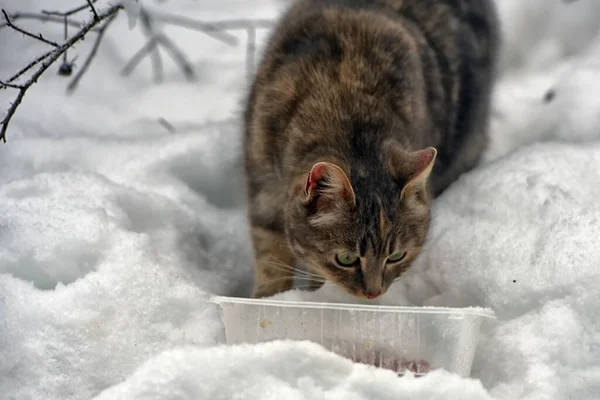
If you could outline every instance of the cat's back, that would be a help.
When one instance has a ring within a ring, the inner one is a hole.
[[[380,125],[407,123],[406,137],[412,147],[437,146],[439,162],[449,166],[464,151],[473,153],[467,165],[476,161],[485,143],[484,138],[471,150],[457,149],[464,144],[464,137],[486,118],[487,110],[475,110],[475,102],[487,103],[497,45],[498,29],[493,0],[297,0],[280,19],[269,40],[249,94],[245,114],[245,139],[246,169],[250,178],[250,188],[253,193],[252,178],[266,181],[285,174],[285,169],[297,165],[303,160],[310,161],[307,152],[335,153],[336,149],[347,148],[348,137],[335,137],[335,132],[344,131],[338,123],[348,109],[360,110],[351,118],[372,121]],[[345,94],[357,89],[368,96],[352,98]],[[299,122],[298,129],[289,129],[292,121]],[[391,118],[381,110],[393,110]]]

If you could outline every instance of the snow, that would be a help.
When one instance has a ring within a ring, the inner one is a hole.
[[[461,380],[446,371],[436,371],[425,377],[417,378],[411,375],[402,380],[398,379],[394,372],[355,363],[326,351],[315,343],[275,341],[254,346],[244,345],[226,347],[222,346],[204,349],[194,348],[182,348],[165,352],[143,365],[129,380],[102,393],[94,400],[130,399],[134,398],[155,399],[235,399],[239,398],[273,400],[283,399],[298,400],[365,400],[369,399],[398,400],[420,398],[444,400],[449,392],[458,400],[487,400],[491,399],[479,381],[471,379]],[[230,386],[213,385],[213,382],[237,382]],[[149,381],[148,376],[156,377]]]
[[[469,380],[438,370],[422,378],[397,378],[392,372],[352,363],[308,342],[277,342],[251,346],[226,346],[218,308],[206,300],[212,295],[248,296],[253,262],[247,237],[243,177],[240,165],[240,111],[246,85],[244,65],[245,31],[232,31],[241,44],[232,47],[196,32],[167,27],[167,34],[183,49],[195,67],[199,79],[189,83],[164,51],[165,82],[153,85],[150,61],[145,59],[129,78],[120,77],[120,70],[145,41],[138,28],[129,30],[125,13],[111,26],[92,66],[73,95],[64,94],[67,81],[52,69],[28,92],[9,128],[6,145],[0,146],[0,391],[6,399],[276,399],[419,399],[582,400],[600,398],[600,270],[600,132],[600,68],[600,3],[594,1],[498,0],[505,35],[501,74],[494,100],[492,144],[481,166],[458,181],[436,203],[428,246],[412,270],[381,299],[379,303],[439,306],[482,306],[494,308],[499,320],[484,327]],[[285,1],[173,0],[158,4],[148,2],[153,9],[212,21],[227,18],[274,18]],[[0,30],[0,78],[9,75],[46,47],[13,32]],[[276,298],[357,302],[329,284],[315,293],[289,292]],[[40,0],[0,1],[8,11],[36,11],[49,6]],[[41,30],[46,37],[61,40],[62,27],[22,20],[20,25]],[[81,63],[94,41],[88,39],[70,53]],[[5,109],[15,92],[0,91],[0,109]],[[76,1],[54,0],[52,9],[69,9]],[[543,96],[554,86],[556,97],[546,104]],[[173,133],[157,121],[164,117],[174,128]],[[258,36],[262,44],[268,32],[261,30]]]

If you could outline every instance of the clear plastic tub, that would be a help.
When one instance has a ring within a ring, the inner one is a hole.
[[[331,351],[354,361],[394,370],[401,375],[408,369],[420,376],[430,370],[441,368],[464,377],[469,376],[482,320],[495,317],[492,310],[481,308],[404,307],[285,301],[223,297],[213,297],[211,301],[221,306],[227,344],[254,343],[276,340],[309,340],[320,344]]]

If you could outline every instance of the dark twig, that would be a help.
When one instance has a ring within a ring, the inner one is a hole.
[[[72,15],[91,7],[92,10],[95,16],[95,21],[98,22],[99,17],[93,5],[98,0],[86,0],[87,4],[80,6],[65,12],[57,11],[52,11],[42,10],[42,13],[49,16],[54,16],[63,17]]]
[[[25,67],[19,71],[8,80],[8,82],[12,82],[19,78],[21,76],[30,69],[36,65],[40,62],[44,60],[52,54],[55,50],[51,50],[43,54],[38,57]]]
[[[59,44],[53,41],[46,39],[39,33],[36,35],[29,32],[17,26],[12,23],[10,18],[4,9],[2,9],[2,14],[3,14],[6,21],[6,25],[19,32],[26,36],[33,38],[42,42],[58,48]]]
[[[116,11],[115,13],[108,17],[106,21],[98,31],[98,34],[89,55],[88,56],[82,65],[81,68],[73,79],[67,87],[67,92],[72,93],[75,89],[81,79],[88,69],[92,61],[96,55],[107,28],[115,19],[117,15]],[[99,16],[97,21],[101,21]]]
[[[95,8],[93,4],[93,1],[89,0],[86,0],[94,16],[95,21],[98,21],[99,17]]]
[[[12,88],[17,89],[22,89],[23,87],[23,85],[12,84],[8,82],[6,82],[0,81],[0,89]]]
[[[64,40],[67,40],[68,36],[68,31],[67,16],[65,16],[64,19]],[[65,51],[63,55],[63,65],[68,65],[67,55],[67,51]]]
[[[27,91],[44,73],[55,61],[59,59],[64,52],[80,40],[95,26],[100,22],[104,20],[115,16],[122,7],[121,5],[117,5],[108,8],[100,14],[98,20],[95,20],[82,27],[80,31],[66,41],[43,59],[40,66],[32,75],[28,81],[24,83],[18,88],[19,92],[9,108],[5,117],[0,123],[1,127],[0,132],[0,140],[6,141],[6,132],[10,122]],[[6,87],[13,87],[18,85],[12,85]]]
[[[50,22],[63,24],[65,20],[64,16],[62,17],[51,15],[36,13],[29,13],[26,12],[22,13],[15,13],[10,15],[11,21],[16,21],[21,19],[25,20],[29,19],[38,20],[42,22]],[[70,19],[67,19],[67,23],[70,27],[81,28],[81,22]],[[5,22],[0,23],[0,29],[8,26],[9,25]]]

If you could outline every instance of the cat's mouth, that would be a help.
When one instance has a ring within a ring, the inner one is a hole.
[[[358,288],[350,288],[345,286],[341,283],[335,283],[341,287],[347,292],[353,296],[359,298],[371,300],[377,299],[384,295],[388,289],[383,287],[377,290],[372,290],[374,289],[369,290]]]

